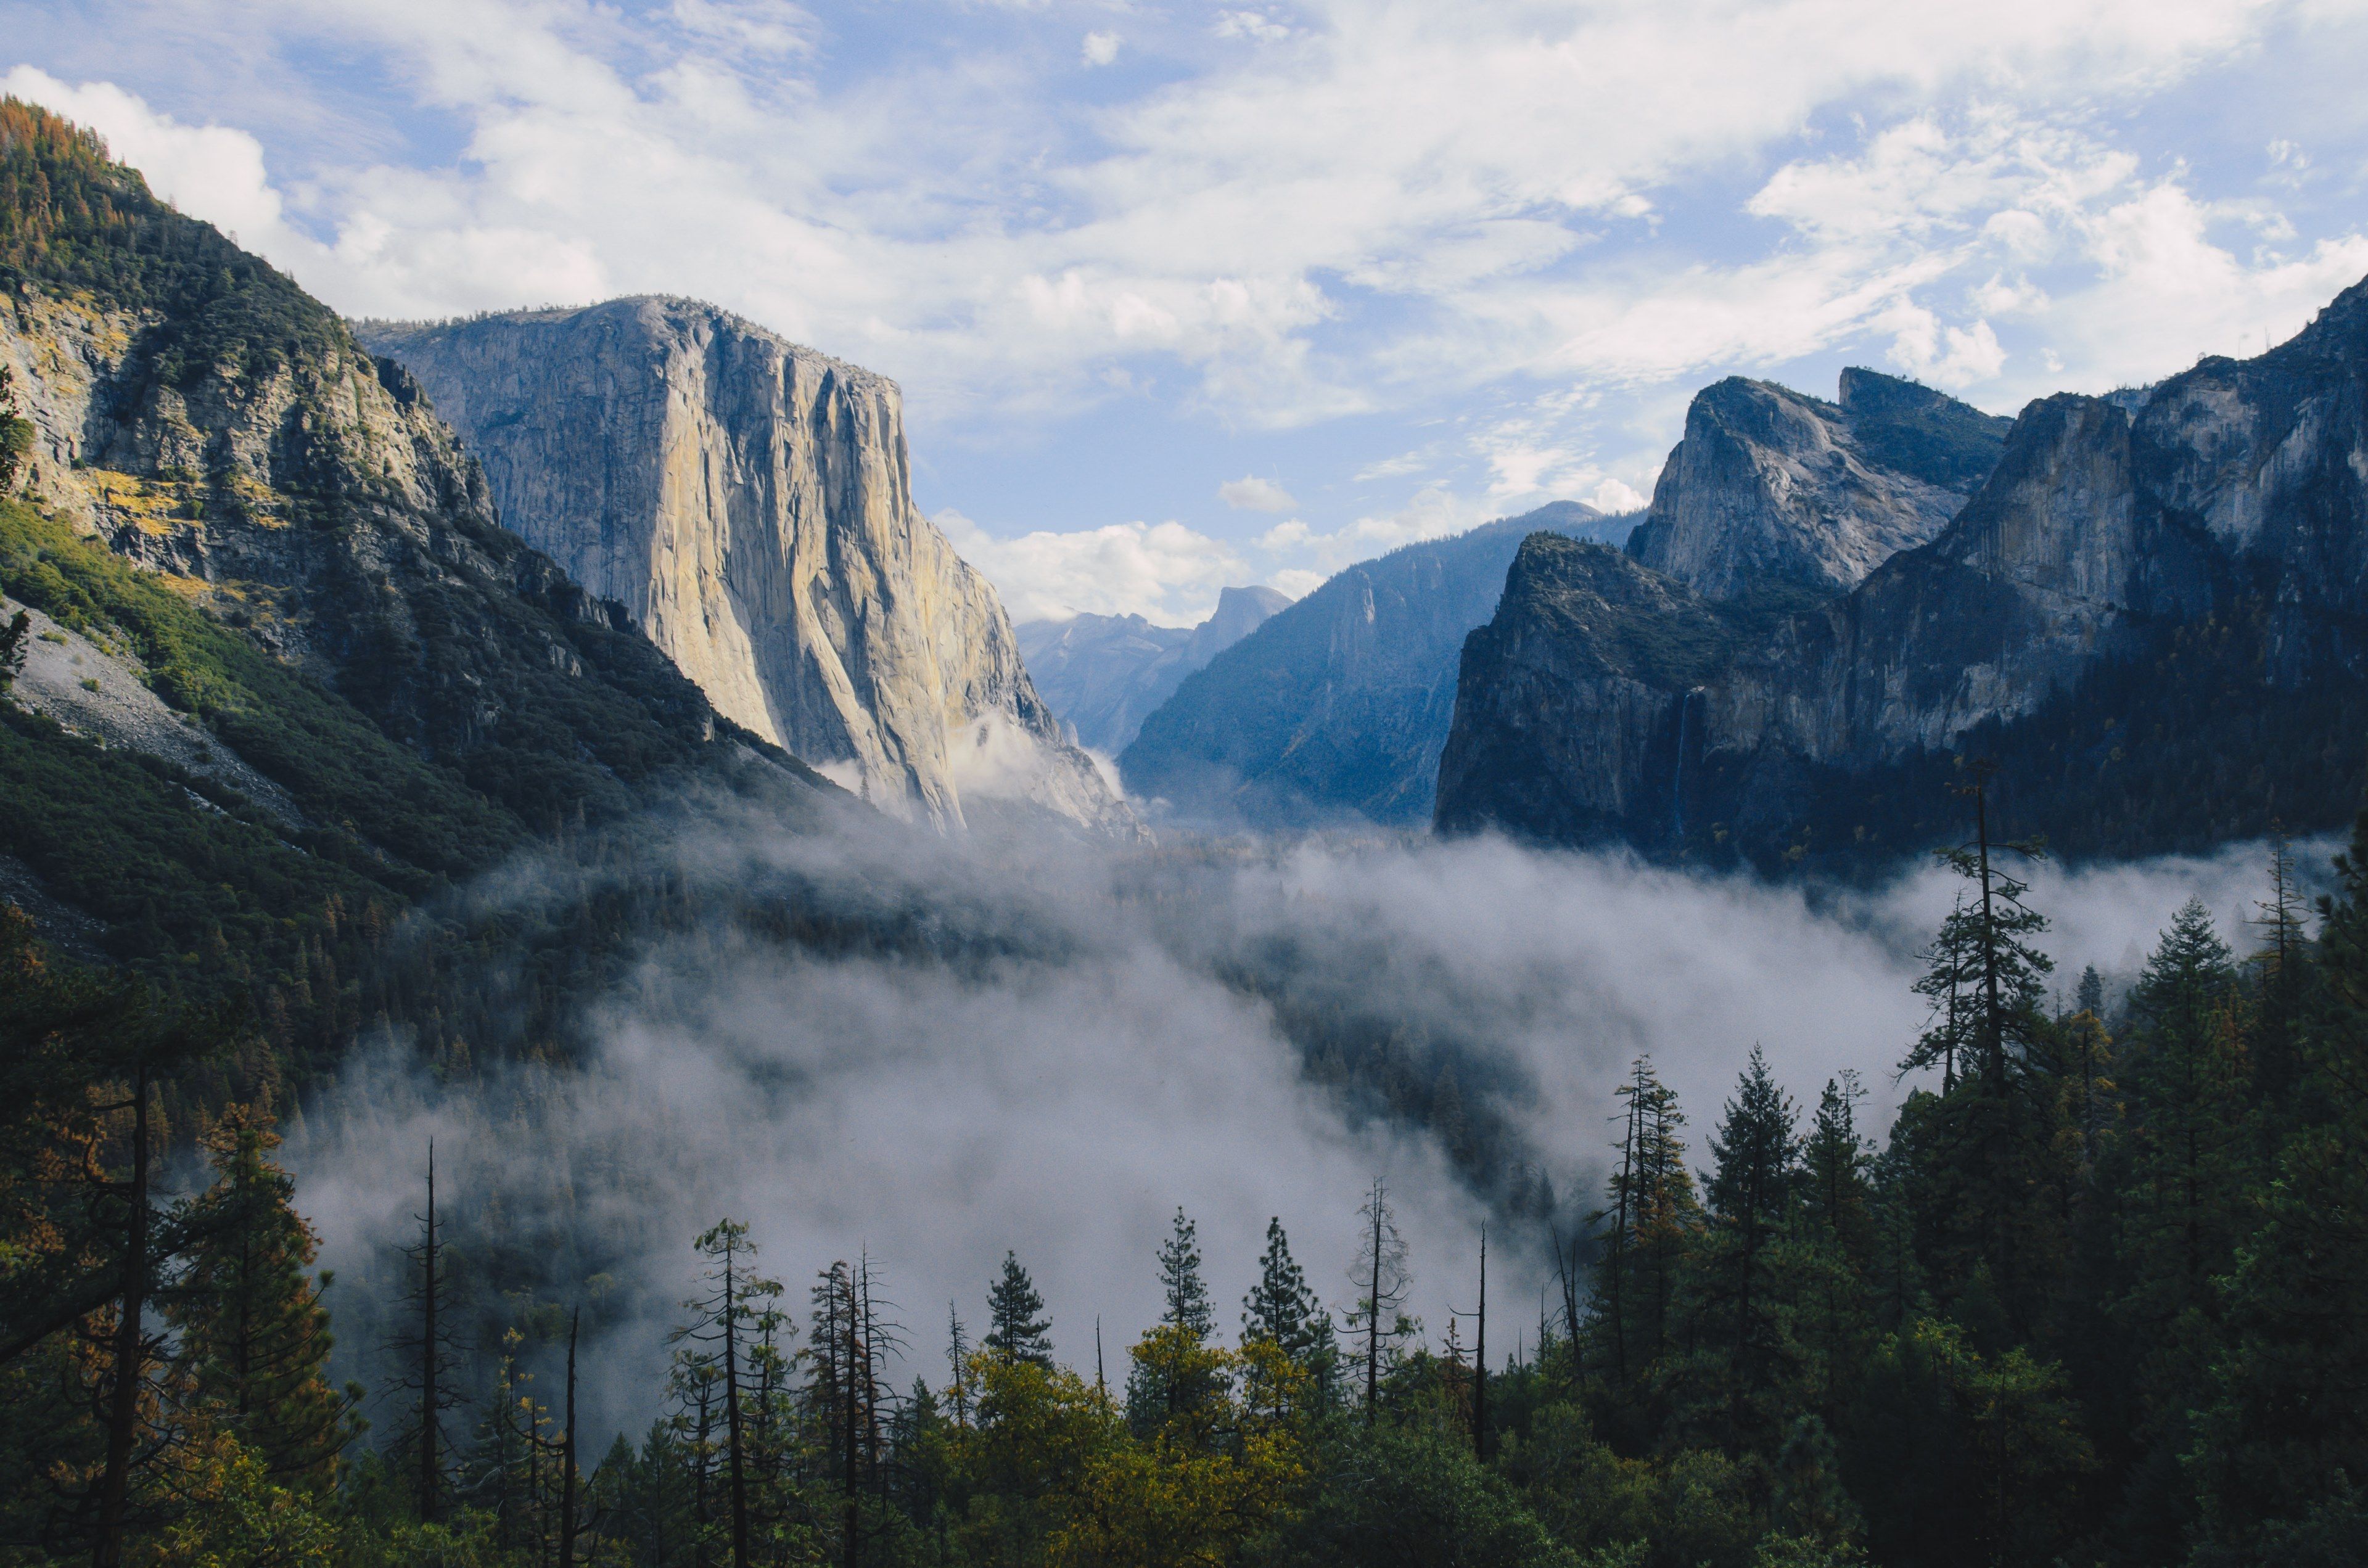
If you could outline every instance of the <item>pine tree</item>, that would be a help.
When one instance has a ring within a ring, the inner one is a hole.
[[[702,1293],[682,1303],[690,1319],[668,1336],[709,1369],[716,1388],[700,1390],[721,1395],[725,1518],[733,1568],[746,1568],[751,1559],[751,1447],[746,1399],[750,1391],[748,1354],[755,1346],[760,1320],[781,1292],[780,1283],[754,1274],[757,1251],[745,1223],[724,1219],[697,1238],[693,1248],[702,1259]],[[702,1426],[706,1426],[707,1409],[701,1404]]]
[[[1223,1392],[1224,1385],[1209,1359],[1191,1354],[1205,1343],[1214,1324],[1212,1306],[1201,1272],[1196,1227],[1179,1207],[1175,1216],[1171,1233],[1157,1254],[1164,1304],[1161,1324],[1181,1338],[1160,1347],[1160,1355],[1134,1355],[1128,1382],[1128,1415],[1137,1433],[1146,1436],[1178,1416],[1204,1408]]]
[[[279,1141],[267,1116],[233,1106],[203,1141],[216,1177],[199,1210],[216,1221],[191,1250],[165,1305],[200,1396],[221,1406],[226,1428],[262,1458],[268,1472],[281,1483],[324,1487],[334,1479],[336,1458],[354,1436],[349,1403],[323,1376],[332,1345],[328,1314],[320,1299],[331,1277],[308,1278],[318,1244],[310,1225],[291,1208],[292,1181],[268,1156]]]
[[[1270,1218],[1258,1280],[1242,1301],[1242,1333],[1245,1343],[1260,1338],[1271,1342],[1314,1380],[1320,1402],[1330,1399],[1338,1353],[1333,1318],[1306,1282],[1304,1272],[1293,1257],[1278,1216]]]
[[[1793,1107],[1768,1070],[1763,1051],[1755,1044],[1735,1097],[1727,1102],[1720,1128],[1710,1142],[1715,1165],[1706,1192],[1714,1223],[1705,1261],[1713,1296],[1728,1325],[1725,1375],[1731,1442],[1761,1438],[1759,1405],[1770,1391],[1779,1353],[1772,1250],[1789,1221],[1798,1183],[1798,1144]]]
[[[2248,1139],[2239,1111],[2250,1088],[2236,961],[2200,901],[2191,899],[2177,914],[2130,995],[2132,1027],[2118,1077],[2129,1104],[2133,1190],[2126,1208],[2130,1246],[2139,1256],[2141,1273],[2163,1297],[2157,1310],[2166,1318],[2205,1301],[2207,1279],[2226,1269],[2239,1236],[2239,1194],[2248,1173],[2243,1163]]]
[[[2283,1103],[2296,1084],[2301,1069],[2298,1034],[2304,1017],[2310,968],[2307,962],[2309,945],[2303,899],[2289,841],[2281,827],[2273,824],[2269,877],[2269,897],[2256,903],[2257,947],[2252,960],[2256,980],[2256,1017],[2253,1040],[2257,1079],[2271,1104]]]
[[[1164,1300],[1162,1322],[1186,1330],[1198,1340],[1205,1340],[1213,1328],[1213,1312],[1201,1272],[1201,1256],[1197,1246],[1197,1227],[1179,1206],[1176,1213],[1170,1238],[1159,1248],[1158,1258]]]
[[[983,1343],[988,1351],[1010,1361],[1032,1363],[1049,1369],[1053,1365],[1049,1318],[1042,1316],[1045,1305],[1025,1268],[1019,1265],[1014,1253],[1008,1251],[999,1279],[991,1286],[989,1300],[989,1329]]]
[[[1841,1382],[1852,1346],[1865,1328],[1867,1284],[1878,1262],[1882,1240],[1872,1178],[1874,1151],[1857,1131],[1856,1108],[1865,1093],[1855,1072],[1847,1071],[1827,1081],[1802,1153],[1801,1221],[1812,1261],[1804,1312],[1822,1368],[1821,1384],[1828,1411],[1840,1403]]]

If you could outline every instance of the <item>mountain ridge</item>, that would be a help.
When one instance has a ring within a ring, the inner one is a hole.
[[[717,307],[673,296],[639,294],[583,307],[491,313],[439,324],[368,323],[363,339],[417,376],[483,465],[501,520],[597,592],[623,603],[650,638],[742,726],[828,768],[884,809],[957,827],[965,822],[964,796],[1010,792],[1084,824],[1122,831],[1133,824],[1086,758],[1068,746],[1026,672],[1011,624],[993,589],[913,504],[900,392],[891,379],[806,347]]]
[[[1345,569],[1183,681],[1119,759],[1130,793],[1161,800],[1174,817],[1221,825],[1303,829],[1343,822],[1412,827],[1429,819],[1438,756],[1452,714],[1458,653],[1466,631],[1488,619],[1520,539],[1539,527],[1625,533],[1626,525],[1578,502],[1556,502],[1518,518],[1501,519],[1446,539],[1421,541]]]
[[[1554,674],[1584,651],[1537,609],[1554,584],[1508,585],[1505,621],[1469,642],[1435,823],[1444,832],[1494,827],[1557,843],[1618,838],[1665,853],[1785,862],[1863,859],[1953,837],[1955,804],[1941,787],[1972,755],[1999,761],[1998,819],[2015,831],[2043,833],[2071,852],[2132,854],[2193,849],[2237,834],[2333,827],[2356,809],[2362,768],[2355,736],[2368,727],[2368,280],[2345,290],[2293,340],[2248,361],[2213,357],[2148,390],[2100,398],[2064,393],[2032,402],[2016,420],[1997,466],[1945,530],[1882,563],[1849,592],[1785,620],[1762,641],[1735,645],[1706,677],[1604,697]],[[1548,820],[1537,801],[1668,801],[1656,819]],[[1580,755],[1561,731],[1643,723],[1656,740],[1619,756]],[[1552,688],[1563,709],[1552,720],[1529,697]],[[1550,545],[1515,570],[1550,574]]]

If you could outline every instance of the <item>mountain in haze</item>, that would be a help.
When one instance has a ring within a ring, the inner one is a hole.
[[[1082,824],[1124,832],[1134,824],[1038,696],[998,597],[912,502],[899,388],[890,380],[822,355],[712,306],[670,298],[626,298],[583,309],[516,312],[438,324],[361,323],[360,338],[415,375],[481,462],[501,521],[598,595],[615,599],[725,716],[824,768],[888,811],[956,826],[992,802],[1026,804]]]
[[[2239,835],[2335,827],[2358,809],[2368,699],[2368,282],[2347,290],[2295,338],[2251,360],[2210,358],[2155,387],[2102,398],[2063,394],[2032,403],[2014,423],[1997,464],[1947,528],[1818,607],[1759,625],[1679,577],[1551,538],[1529,540],[1510,571],[1500,612],[1466,644],[1452,736],[1441,759],[1437,823],[1446,832],[1492,827],[1557,844],[1618,839],[1699,858],[1742,854],[1766,864],[1890,853],[1962,837],[1964,761],[1995,761],[1994,826],[2044,835],[2066,851],[2124,854],[2197,848]]]
[[[1144,719],[1166,701],[1182,681],[1289,605],[1289,597],[1263,585],[1224,588],[1212,615],[1194,628],[1156,627],[1140,616],[1077,615],[1068,619],[1023,622],[1016,628],[1025,664],[1039,691],[1081,744],[1112,756],[1131,744]]]
[[[1188,676],[1120,756],[1121,773],[1131,795],[1165,801],[1164,811],[1181,820],[1221,825],[1297,829],[1341,822],[1415,827],[1429,818],[1437,758],[1452,717],[1457,659],[1464,635],[1492,614],[1508,564],[1522,538],[1542,528],[1594,538],[1625,533],[1630,524],[1577,503],[1558,502],[1520,517],[1499,520],[1458,536],[1414,544],[1343,571]]]

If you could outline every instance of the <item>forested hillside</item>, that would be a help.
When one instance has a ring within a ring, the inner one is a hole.
[[[19,367],[0,387],[11,453],[0,500],[0,595],[156,698],[189,740],[169,749],[27,693],[0,710],[0,869],[68,934],[184,1003],[245,1006],[257,1023],[257,1045],[171,1092],[268,1102],[332,1066],[366,1026],[416,1027],[433,1048],[564,1049],[570,976],[601,971],[619,927],[563,938],[529,921],[474,929],[442,901],[445,892],[522,852],[598,861],[603,838],[651,806],[704,791],[748,798],[794,819],[829,790],[795,761],[718,722],[703,697],[624,620],[494,523],[475,469],[398,370],[375,365],[333,312],[216,231],[158,202],[86,132],[13,100],[0,106],[0,350]],[[233,760],[273,796],[236,789],[195,758]]]
[[[167,1202],[155,1171],[169,1130],[155,1088],[242,1049],[236,1026],[62,960],[11,915],[0,979],[7,1164],[0,1527],[18,1561],[739,1564],[757,1562],[1659,1565],[2353,1562],[2368,1511],[2349,1478],[2368,1455],[2368,1416],[2351,1393],[2368,1363],[2360,1144],[2368,1123],[2368,826],[2312,914],[2283,848],[2265,869],[2256,921],[2226,933],[2191,903],[2119,999],[2089,972],[2051,1006],[2046,915],[2018,875],[2032,850],[1978,837],[1949,857],[1964,892],[1927,949],[1928,1028],[1898,1047],[1915,1089],[1880,1142],[1860,1122],[1863,1085],[1838,1073],[1815,1106],[1793,1105],[1754,1051],[1724,1106],[1681,1106],[1647,1060],[1623,1084],[1604,1188],[1575,1203],[1510,1206],[1486,1240],[1496,1256],[1553,1256],[1559,1291],[1488,1313],[1483,1278],[1457,1287],[1481,1313],[1423,1325],[1406,1315],[1411,1256],[1378,1183],[1359,1227],[1353,1302],[1326,1312],[1278,1222],[1240,1314],[1209,1298],[1193,1218],[1180,1212],[1157,1261],[1165,1311],[1129,1337],[1064,1319],[1010,1256],[975,1322],[900,1318],[870,1259],[770,1256],[732,1215],[692,1238],[706,1283],[680,1308],[670,1365],[637,1370],[666,1414],[631,1440],[576,1427],[574,1343],[602,1297],[487,1291],[508,1264],[465,1242],[472,1196],[421,1187],[374,1432],[324,1376],[330,1339],[300,1196],[273,1166],[268,1114],[245,1105],[191,1119],[211,1186]],[[1563,1154],[1588,1159],[1597,1132],[1576,1128]]]

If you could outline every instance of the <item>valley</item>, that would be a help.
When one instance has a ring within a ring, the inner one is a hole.
[[[7,1562],[707,1568],[749,1563],[1734,1568],[2350,1561],[2368,1428],[2340,1390],[2368,1358],[2359,1302],[2368,722],[2368,282],[2279,346],[2109,394],[2040,397],[2009,419],[1907,379],[1846,366],[1831,400],[1737,375],[1702,387],[1642,511],[1562,497],[1354,560],[1295,598],[1215,561],[1190,625],[1102,609],[1020,620],[917,501],[901,386],[721,307],[669,294],[414,320],[346,318],[62,117],[11,97],[0,121],[0,1552]],[[1299,499],[1255,475],[1223,488],[1279,517]]]

